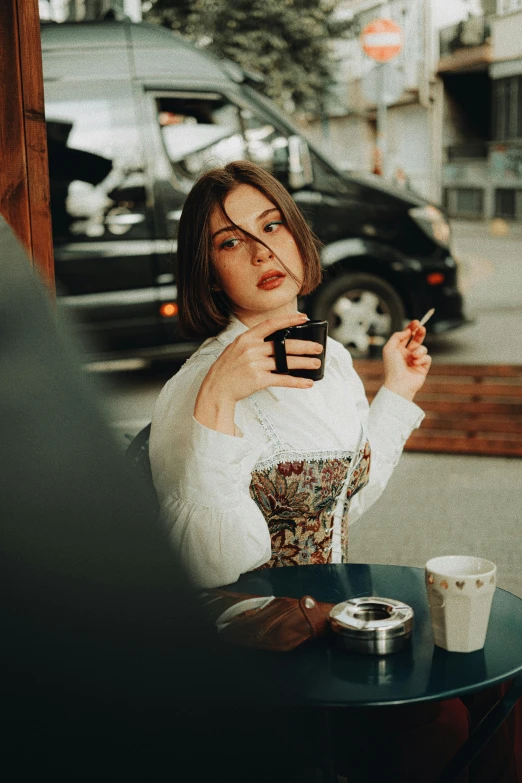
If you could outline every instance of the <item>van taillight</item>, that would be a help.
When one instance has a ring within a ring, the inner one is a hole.
[[[172,302],[168,302],[162,304],[159,311],[161,316],[167,318],[175,316],[178,314],[178,307],[176,303]]]

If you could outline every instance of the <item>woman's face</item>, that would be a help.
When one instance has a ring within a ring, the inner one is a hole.
[[[231,225],[216,207],[210,217],[210,228],[213,248],[212,261],[219,287],[230,301],[232,311],[246,326],[251,327],[275,315],[295,312],[297,308],[297,296],[302,284],[304,273],[302,260],[293,237],[284,223],[279,209],[263,194],[253,186],[240,183],[225,199],[224,208],[231,221],[251,234],[262,239],[271,249],[268,249]],[[277,259],[279,258],[298,280],[298,285]]]

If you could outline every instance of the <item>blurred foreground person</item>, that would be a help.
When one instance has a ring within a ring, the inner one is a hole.
[[[74,352],[57,330],[49,297],[4,220],[0,217],[0,467],[0,598],[2,622],[0,652],[0,743],[3,766],[11,766],[16,781],[41,779],[47,771],[54,780],[158,780],[164,778],[183,780],[272,780],[279,775],[263,768],[263,759],[252,760],[255,737],[266,722],[265,707],[256,705],[258,684],[268,705],[274,697],[260,672],[250,684],[242,674],[240,658],[228,661],[214,643],[212,632],[202,624],[183,571],[150,512],[152,501],[111,438],[87,378],[83,376]],[[285,717],[282,711],[270,718],[277,736],[277,721]],[[288,780],[276,751],[273,760]]]

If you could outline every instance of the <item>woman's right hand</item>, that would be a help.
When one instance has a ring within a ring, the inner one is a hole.
[[[249,329],[236,338],[222,353],[211,367],[201,386],[194,409],[194,417],[202,424],[212,429],[232,435],[237,434],[234,422],[235,405],[240,400],[246,398],[255,392],[270,386],[279,386],[305,389],[313,386],[313,381],[304,378],[274,373],[276,368],[273,341],[265,342],[264,338],[278,330],[307,322],[306,314],[294,313],[271,318]],[[310,358],[310,354],[320,354],[324,348],[318,343],[301,340],[287,340],[285,344],[288,369],[317,369],[321,363],[320,359]]]

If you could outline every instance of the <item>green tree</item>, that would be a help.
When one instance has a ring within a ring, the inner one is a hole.
[[[145,17],[170,28],[216,54],[234,61],[247,71],[259,73],[265,77],[264,92],[286,110],[318,114],[323,112],[328,88],[333,83],[336,63],[332,48],[332,39],[346,34],[351,26],[351,22],[336,20],[334,13],[339,0],[153,0]]]

